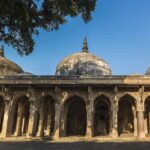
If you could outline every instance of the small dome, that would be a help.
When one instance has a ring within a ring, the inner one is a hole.
[[[16,76],[18,74],[23,72],[23,71],[18,65],[4,57],[4,51],[2,47],[0,50],[0,76]]]
[[[108,64],[102,59],[101,58],[89,53],[88,50],[88,48],[86,38],[83,44],[83,48],[82,52],[75,53],[67,57],[58,64],[56,70],[56,75],[65,76],[90,76],[97,77],[103,75],[111,75],[112,73],[110,68]]]
[[[146,72],[145,75],[150,75],[150,67],[149,67]]]
[[[17,75],[19,77],[25,77],[36,76],[33,74],[28,72],[24,72]]]
[[[132,73],[134,74],[130,74],[130,76],[143,76],[141,74],[137,73]]]

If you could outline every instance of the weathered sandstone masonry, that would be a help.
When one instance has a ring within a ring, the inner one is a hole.
[[[16,137],[20,136],[33,137],[52,137],[56,138],[70,136],[84,136],[90,138],[97,136],[98,137],[110,137],[114,138],[125,137],[134,137],[145,138],[150,135],[150,76],[104,76],[92,78],[73,76],[71,77],[51,76],[13,77],[0,77],[0,137]]]

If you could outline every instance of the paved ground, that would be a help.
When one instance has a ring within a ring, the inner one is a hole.
[[[107,142],[102,143],[92,142],[76,142],[68,143],[58,142],[60,143],[52,142],[42,141],[38,142],[34,141],[36,142],[1,142],[0,145],[0,150],[150,150],[150,142],[129,142],[119,143],[113,142],[115,143]]]

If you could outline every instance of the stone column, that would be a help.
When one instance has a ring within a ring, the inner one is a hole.
[[[38,131],[38,127],[39,119],[38,121],[39,117],[39,113],[38,110],[35,110],[34,119],[33,132],[33,136],[37,136],[36,135]]]
[[[5,111],[5,103],[3,102],[2,106],[0,108],[0,126],[4,125],[3,124],[3,119]],[[3,131],[0,131],[0,135],[1,133]],[[1,130],[2,130],[2,129],[1,128]]]
[[[112,130],[113,126],[112,121],[113,117],[112,112],[111,110],[109,113],[109,136],[112,136]]]
[[[93,135],[92,130],[93,132],[93,108],[94,110],[93,105],[93,101],[91,100],[89,105],[87,107],[87,119],[86,132],[86,137],[91,138]]]
[[[44,103],[42,103],[41,106],[40,111],[39,109],[40,113],[39,120],[39,124],[38,129],[37,136],[41,136],[40,137],[44,136]]]
[[[148,129],[147,122],[147,118],[145,118],[144,123],[145,134],[148,134]]]
[[[137,104],[137,125],[138,137],[141,138],[145,137],[144,124],[144,108],[145,110],[143,97],[144,91],[144,86],[141,86],[139,89],[139,98]]]
[[[136,138],[137,134],[137,118],[135,110],[133,110],[134,120],[133,124],[134,122],[134,135]]]
[[[61,115],[61,111],[62,107],[61,104],[55,104],[55,122],[54,133],[54,137],[53,135],[54,139],[58,139],[60,136],[60,127]]]
[[[36,117],[37,113],[35,113],[35,107],[36,107],[34,102],[32,100],[30,103],[29,117],[28,130],[26,136],[27,137],[31,137],[35,134],[36,130],[34,123],[36,122],[35,119],[36,118],[37,120],[37,115]]]
[[[117,138],[118,136],[118,109],[114,109],[112,112],[112,136],[113,138]]]
[[[150,110],[148,110],[148,113],[147,118],[148,116],[147,120],[146,125],[147,123],[147,133],[150,134]],[[150,108],[149,107],[149,109],[150,109]]]
[[[18,104],[17,117],[16,128],[15,132],[15,136],[20,136],[22,133],[21,129],[22,125],[23,109],[22,103],[20,103]]]
[[[14,118],[14,112],[12,108],[12,105],[10,105],[9,115],[8,122],[8,136],[11,136],[13,134],[13,130]]]
[[[46,135],[50,136],[50,132],[51,124],[51,115],[52,109],[51,111],[52,108],[50,104],[49,103],[49,107],[48,110],[49,108],[47,115],[47,124]]]
[[[2,131],[1,136],[3,137],[7,137],[8,133],[7,135],[8,131],[8,125],[9,121],[8,123],[9,111],[9,102],[7,101],[5,101],[5,105],[4,114],[2,127]]]
[[[144,113],[141,109],[140,111],[137,111],[137,125],[138,133],[138,137],[142,138],[145,137],[144,126]]]
[[[117,138],[118,136],[118,102],[119,104],[118,95],[118,88],[116,85],[114,88],[114,98],[111,105],[113,106],[111,106],[112,118],[112,136],[113,138]]]

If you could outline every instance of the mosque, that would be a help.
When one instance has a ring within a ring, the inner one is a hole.
[[[130,75],[121,75],[119,76],[113,75],[108,63],[99,57],[94,55],[89,52],[86,39],[85,38],[82,51],[73,54],[63,59],[57,66],[55,75],[51,76],[39,76],[26,72],[15,63],[7,59],[4,55],[4,51],[1,47],[0,54],[0,137],[4,138],[11,137],[51,137],[57,139],[61,137],[80,136],[89,138],[98,137],[120,138],[123,137],[148,138],[150,135],[150,69],[147,70],[145,75],[140,75],[136,74]]]

